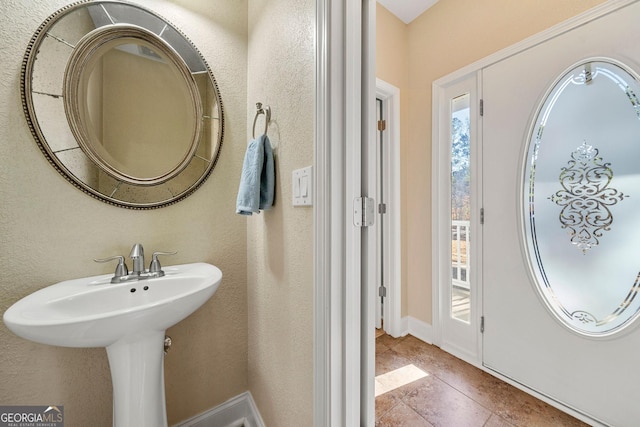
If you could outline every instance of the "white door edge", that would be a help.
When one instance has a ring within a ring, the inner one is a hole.
[[[375,4],[373,0],[345,3],[341,0],[316,0],[316,105],[314,210],[314,427],[332,427],[368,425],[374,417],[373,404],[373,366],[371,362],[374,357],[373,311],[368,308],[374,304],[373,294],[361,291],[361,244],[362,231],[353,224],[352,206],[353,198],[361,196],[361,144],[363,139],[371,136],[366,128],[375,122],[367,123],[374,110],[366,107],[374,94],[375,83],[372,76],[375,69],[374,56]],[[366,85],[363,91],[363,75]]]
[[[384,117],[388,117],[387,130],[389,137],[385,152],[388,163],[383,179],[389,185],[385,192],[389,201],[385,218],[385,229],[386,252],[384,257],[387,289],[387,297],[384,307],[384,331],[395,338],[404,334],[401,324],[401,300],[402,296],[401,281],[401,218],[400,159],[400,89],[380,79],[376,79],[376,97],[383,100]]]

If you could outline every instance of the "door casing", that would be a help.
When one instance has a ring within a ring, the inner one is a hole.
[[[402,336],[405,332],[402,327],[401,318],[402,285],[401,278],[401,227],[400,218],[401,200],[400,177],[400,89],[382,80],[377,77],[376,82],[376,98],[381,99],[383,103],[383,115],[386,121],[385,135],[386,139],[383,150],[385,159],[385,165],[382,175],[381,183],[384,187],[385,200],[387,205],[386,214],[378,217],[384,222],[384,247],[379,249],[384,250],[384,279],[387,289],[387,296],[384,306],[384,332],[396,338]],[[376,164],[379,164],[379,159],[375,159]]]

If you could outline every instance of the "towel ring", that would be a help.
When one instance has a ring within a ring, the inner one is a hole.
[[[260,114],[264,114],[265,116],[265,126],[264,130],[263,135],[266,135],[271,115],[271,110],[269,106],[265,106],[264,109],[262,103],[258,102],[257,104],[256,102],[256,107],[257,111],[253,122],[253,130],[252,134],[254,139],[255,137],[255,130],[257,119]]]

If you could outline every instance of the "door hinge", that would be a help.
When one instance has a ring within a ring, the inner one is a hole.
[[[380,286],[379,289],[379,297],[386,297],[386,287],[382,286]]]
[[[480,332],[483,333],[484,333],[485,327],[485,320],[484,316],[481,316],[480,321]]]
[[[385,203],[381,203],[379,204],[378,205],[378,213],[381,214],[386,214],[386,209],[387,211],[386,205]]]
[[[354,225],[360,227],[366,227],[374,225],[375,211],[375,203],[374,198],[360,197],[354,199],[353,209],[354,221]]]
[[[483,99],[480,99],[479,102],[479,112],[480,116],[483,116],[484,114],[484,103]]]
[[[378,120],[377,123],[377,127],[378,131],[382,131],[386,130],[386,120]]]
[[[481,208],[480,211],[480,224],[483,225],[484,223],[484,208]]]

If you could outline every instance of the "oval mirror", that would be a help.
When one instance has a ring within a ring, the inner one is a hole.
[[[42,24],[31,40],[23,63],[22,92],[25,113],[32,132],[43,153],[61,174],[80,189],[105,202],[127,208],[146,209],[168,205],[188,196],[206,180],[218,159],[223,137],[223,110],[217,84],[206,62],[197,49],[177,28],[155,13],[137,5],[115,1],[83,1],[57,11]]]
[[[573,66],[552,85],[538,110],[531,128],[523,171],[522,202],[525,248],[536,289],[553,316],[572,331],[591,337],[606,337],[623,330],[640,315],[640,299],[637,294],[640,283],[640,263],[637,258],[640,248],[640,230],[635,223],[640,201],[640,170],[637,160],[640,156],[640,102],[636,96],[640,91],[639,76],[623,63],[605,58],[593,58]]]

